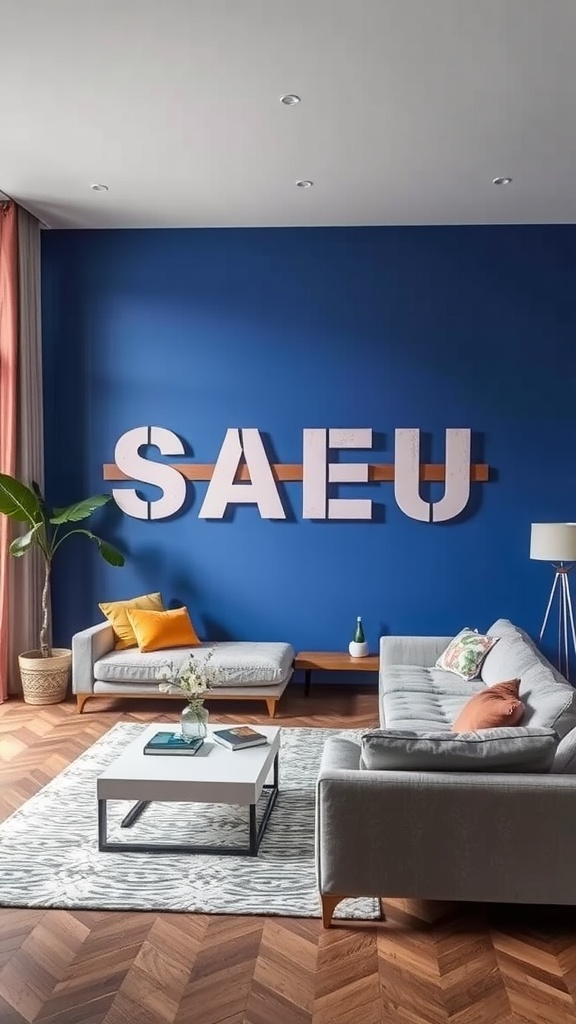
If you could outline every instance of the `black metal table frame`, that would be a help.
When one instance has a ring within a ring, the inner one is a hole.
[[[107,837],[107,799],[98,798],[98,847],[100,852],[137,852],[171,854],[173,853],[233,855],[242,856],[257,856],[265,829],[279,792],[279,756],[277,752],[273,765],[273,784],[264,784],[263,789],[268,792],[268,798],[260,823],[257,823],[256,804],[249,804],[249,846],[243,847],[179,844],[110,842]],[[121,828],[127,828],[134,824],[152,801],[141,800],[136,803],[121,821]]]

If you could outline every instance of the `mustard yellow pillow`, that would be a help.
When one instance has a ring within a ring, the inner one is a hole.
[[[163,611],[164,607],[160,593],[153,593],[131,599],[120,601],[104,603],[100,603],[99,607],[112,626],[116,637],[115,649],[120,650],[137,646],[136,637],[127,616],[126,608],[130,608]]]
[[[128,608],[127,615],[137,640],[140,652],[149,652],[181,646],[198,646],[200,643],[189,616],[187,609],[183,607],[178,609],[166,611],[153,611]]]

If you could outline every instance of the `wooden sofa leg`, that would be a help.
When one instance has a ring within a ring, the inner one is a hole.
[[[266,698],[266,704],[270,719],[275,717],[275,712],[276,708],[277,700],[273,698]]]
[[[84,706],[87,701],[92,695],[91,693],[81,693],[76,695],[77,699],[77,708],[78,714],[82,714]]]
[[[322,919],[323,927],[327,929],[331,927],[333,914],[337,906],[345,897],[340,895],[328,894],[321,894],[322,912]]]

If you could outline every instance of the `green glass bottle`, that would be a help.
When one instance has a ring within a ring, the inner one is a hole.
[[[354,642],[360,644],[365,644],[365,637],[362,622],[361,616],[357,617],[355,632],[354,635]]]

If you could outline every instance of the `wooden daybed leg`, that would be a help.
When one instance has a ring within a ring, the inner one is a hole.
[[[275,712],[277,701],[275,698],[265,698],[268,712],[270,718],[275,718]]]
[[[340,895],[328,894],[321,894],[322,912],[322,919],[323,927],[327,929],[331,927],[333,914],[337,906],[345,897]]]
[[[77,708],[78,714],[82,713],[84,706],[87,701],[92,695],[92,693],[80,693],[76,695],[77,699]]]

